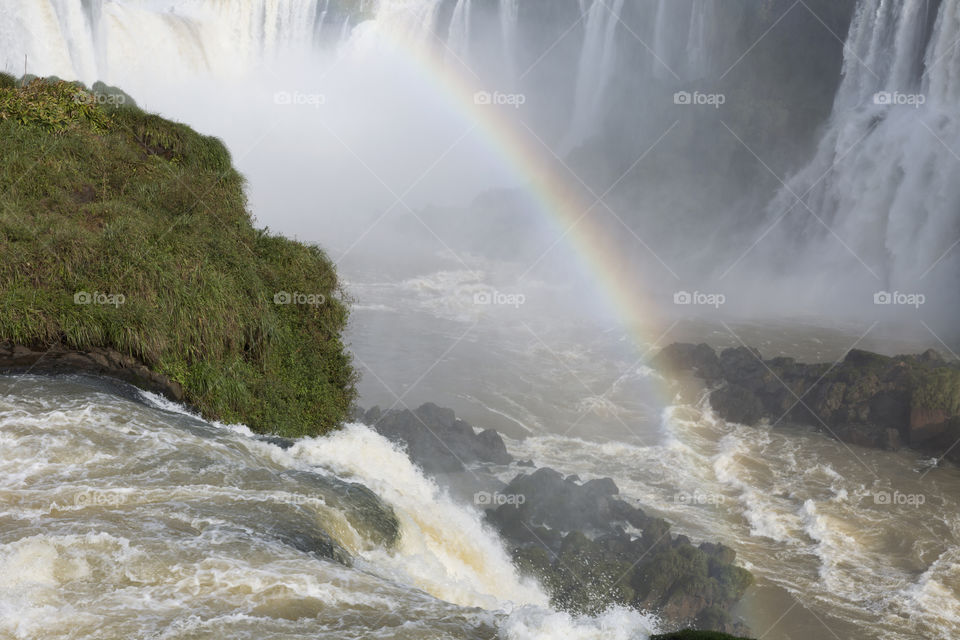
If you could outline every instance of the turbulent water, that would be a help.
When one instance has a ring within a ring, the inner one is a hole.
[[[697,540],[719,540],[733,547],[759,579],[738,612],[764,640],[824,637],[901,640],[960,638],[960,472],[911,454],[862,450],[807,432],[728,425],[711,414],[704,396],[660,379],[645,363],[656,347],[676,339],[758,345],[765,354],[831,361],[862,337],[866,326],[820,328],[794,323],[714,324],[672,324],[658,344],[637,343],[634,330],[544,302],[563,295],[590,309],[596,300],[562,282],[522,281],[526,305],[477,305],[475,296],[514,291],[520,266],[454,253],[436,234],[417,237],[418,267],[363,263],[373,254],[396,256],[395,246],[350,253],[388,213],[501,185],[484,140],[477,141],[416,58],[425,50],[478,85],[536,95],[540,51],[529,50],[521,0],[382,0],[354,13],[335,0],[15,0],[0,7],[0,69],[118,84],[152,108],[224,137],[251,183],[254,213],[282,232],[341,245],[351,292],[358,299],[351,333],[366,406],[399,407],[430,401],[453,407],[470,422],[503,431],[514,454],[585,478],[612,476],[625,495]],[[576,619],[548,608],[541,588],[518,578],[499,542],[471,505],[458,504],[413,467],[402,453],[361,424],[284,450],[239,428],[207,423],[164,403],[97,380],[0,377],[0,638],[644,638],[658,626],[655,616],[615,609],[597,618]],[[957,235],[960,74],[960,0],[859,0],[845,51],[843,77],[816,153],[769,208],[770,238],[756,252],[759,274],[797,248],[806,265],[821,267],[826,292],[840,279],[863,277],[873,289],[927,290],[942,277]],[[569,0],[571,37],[543,45],[573,51],[556,91],[557,148],[572,149],[598,133],[624,68],[660,88],[716,76],[721,0]],[[386,544],[346,486],[362,484],[394,510],[402,532],[395,546]],[[891,353],[943,346],[924,332],[925,341],[904,343],[871,334],[857,346]],[[650,54],[639,65],[620,57],[637,38]],[[344,565],[315,552],[333,542],[352,560]],[[912,503],[878,503],[877,494],[912,498]]]
[[[361,361],[378,376],[364,381],[364,397],[385,406],[410,406],[428,400],[450,405],[479,425],[495,427],[513,436],[507,446],[515,456],[587,479],[612,476],[627,498],[663,517],[696,540],[718,540],[733,547],[759,580],[739,609],[757,637],[773,640],[834,636],[854,640],[952,639],[960,635],[960,469],[939,466],[910,452],[884,452],[849,446],[811,431],[726,424],[713,415],[703,394],[661,380],[641,359],[656,348],[627,349],[630,338],[617,328],[549,318],[542,310],[504,309],[463,316],[481,273],[442,272],[392,282],[355,283],[356,290],[371,304],[357,312],[353,336]],[[760,348],[764,356],[787,355],[809,360],[833,361],[863,334],[860,327],[826,329],[798,324],[723,326],[685,322],[673,327],[664,341],[706,339],[718,346],[739,346],[739,338]],[[934,345],[922,343],[898,343],[879,336],[861,341],[861,347],[891,352],[911,352]],[[387,348],[384,326],[418,336],[401,350]],[[877,495],[891,495],[890,505],[876,500]]]
[[[540,587],[520,580],[495,535],[485,529],[476,510],[456,504],[420,473],[403,453],[363,425],[352,425],[330,438],[302,440],[288,450],[256,439],[244,428],[205,423],[164,402],[87,379],[49,379],[23,376],[0,378],[0,577],[0,638],[488,638],[499,633],[503,638],[644,638],[655,624],[636,612],[613,610],[598,618],[575,620],[547,609]],[[350,493],[331,490],[358,482],[376,493],[396,512],[401,536],[394,547],[384,547]],[[352,568],[330,560],[314,552],[330,537],[351,554]]]

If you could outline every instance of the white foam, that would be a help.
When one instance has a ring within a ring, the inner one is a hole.
[[[647,640],[651,634],[659,633],[660,621],[656,616],[621,607],[614,607],[596,616],[573,617],[569,614],[530,607],[522,607],[509,614],[500,624],[500,637],[507,640]]]
[[[324,437],[300,440],[287,452],[274,447],[276,459],[322,466],[342,477],[363,483],[394,508],[401,523],[401,537],[396,550],[375,549],[360,554],[378,571],[388,571],[398,580],[412,584],[441,599],[460,605],[509,610],[514,606],[527,604],[546,606],[547,598],[534,582],[520,579],[499,538],[483,524],[479,512],[456,503],[421,472],[400,448],[362,424],[350,424],[339,431]]]

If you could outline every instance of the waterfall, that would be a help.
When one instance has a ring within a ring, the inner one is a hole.
[[[695,0],[692,10],[687,38],[687,77],[691,79],[703,78],[709,75],[713,69],[712,59],[715,54],[716,41],[712,37],[714,30],[719,18],[719,13],[716,0]]]
[[[500,0],[499,9],[499,14],[504,57],[510,81],[516,81],[516,63],[518,28],[518,15],[519,11],[518,0]]]
[[[859,260],[867,264],[888,288],[918,288],[939,259],[950,258],[950,249],[960,234],[960,183],[956,179],[960,150],[960,53],[956,50],[960,31],[960,0],[943,0],[935,16],[929,12],[938,5],[927,0],[861,0],[849,32],[841,83],[830,122],[812,161],[791,179],[772,204],[768,216],[776,220],[796,202],[795,193],[825,224],[819,222],[798,204],[784,227],[782,242],[809,256],[812,250],[827,259],[826,269],[862,269]]]
[[[150,3],[126,3],[89,0],[79,3],[72,0],[48,0],[44,2],[25,2],[14,9],[0,8],[0,29],[3,45],[0,55],[0,68],[18,74],[22,72],[24,55],[28,57],[28,72],[39,75],[51,75],[91,82],[99,80],[120,84],[161,66],[172,74],[202,71],[233,73],[252,61],[290,49],[309,47],[314,43],[320,0],[246,0],[239,2],[193,2],[186,0],[173,0],[161,10]]]
[[[616,29],[625,0],[614,0],[608,5],[605,0],[593,0],[586,17],[585,37],[578,66],[573,115],[567,138],[563,146],[567,152],[584,141],[596,130],[602,117],[602,110],[608,87],[614,73]]]
[[[673,70],[676,65],[676,61],[674,53],[676,40],[675,33],[670,27],[678,21],[676,17],[678,9],[683,9],[682,3],[675,0],[658,0],[654,21],[653,52],[655,56],[652,65],[655,77],[666,78],[675,73]]]
[[[449,28],[447,43],[451,56],[461,63],[469,63],[472,9],[472,0],[457,0],[452,16]]]
[[[658,0],[652,18],[654,26],[652,48],[655,56],[651,65],[655,77],[666,80],[674,79],[693,80],[704,77],[710,74],[718,42],[715,36],[719,13],[717,4],[719,0]]]

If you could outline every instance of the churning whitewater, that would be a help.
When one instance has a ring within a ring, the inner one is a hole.
[[[549,610],[539,586],[519,579],[497,536],[485,527],[475,509],[456,504],[418,471],[402,451],[363,425],[350,425],[330,438],[305,439],[286,450],[254,436],[245,428],[206,423],[159,399],[94,379],[18,376],[0,380],[0,471],[4,478],[0,519],[0,638],[112,638],[219,637],[246,638],[488,638],[498,633],[507,638],[644,638],[656,625],[652,618],[616,609],[594,619],[577,619]],[[392,545],[384,541],[385,511],[395,512],[400,535]]]
[[[116,84],[145,107],[223,139],[250,185],[251,211],[279,232],[327,246],[356,299],[349,331],[364,406],[439,402],[477,426],[498,429],[514,457],[588,480],[612,477],[626,499],[695,541],[727,544],[758,580],[733,613],[765,640],[834,636],[859,640],[954,640],[960,630],[960,471],[909,451],[866,450],[788,426],[727,424],[710,410],[709,394],[659,377],[648,360],[668,340],[760,346],[764,354],[832,363],[854,345],[888,354],[952,345],[936,323],[905,316],[923,338],[914,344],[871,339],[882,312],[923,311],[875,303],[878,292],[924,292],[930,306],[954,309],[960,230],[960,0],[850,0],[843,33],[831,31],[812,0],[784,4],[784,15],[769,16],[774,0],[118,0],[16,0],[0,5],[0,71]],[[327,436],[287,442],[256,436],[244,426],[211,423],[152,395],[90,377],[0,376],[0,639],[318,638],[643,640],[666,627],[656,614],[615,607],[598,616],[575,616],[552,609],[545,588],[522,576],[477,507],[460,501],[410,461],[404,451],[361,423]],[[528,191],[531,179],[496,147],[480,107],[517,126],[565,181],[598,197],[593,208],[560,229]],[[599,216],[632,248],[599,246],[622,273],[640,273],[662,295],[637,317],[610,319],[600,281],[568,246]],[[783,56],[836,46],[836,71],[816,57],[813,88],[787,73],[771,88],[735,76],[793,67],[763,47],[776,38],[788,45],[803,27],[820,33]],[[754,313],[750,321],[717,315],[640,339],[638,325],[695,310],[672,296],[708,287]],[[869,322],[854,329],[830,316],[799,324],[793,310],[866,305]],[[777,103],[792,84],[827,96],[822,105]],[[704,139],[703,158],[716,183],[681,162]],[[770,112],[769,129],[795,129],[799,142],[752,125]],[[731,33],[747,23],[765,27],[744,43]],[[494,471],[504,483],[523,470],[515,465]],[[714,99],[710,106],[677,100],[698,95]],[[707,193],[705,210],[696,210],[698,188]],[[494,304],[493,293],[517,303]]]

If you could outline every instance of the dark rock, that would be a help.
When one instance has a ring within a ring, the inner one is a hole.
[[[461,420],[457,419],[453,410],[439,407],[431,403],[427,403],[414,410],[391,410],[383,414],[377,406],[364,414],[364,421],[385,437],[404,446],[412,460],[430,474],[459,472],[465,469],[464,465],[474,463],[509,464],[512,460],[500,435],[491,429],[476,433],[473,427]]]
[[[363,420],[384,436],[403,445],[414,462],[446,483],[448,491],[472,501],[478,506],[492,505],[486,512],[487,519],[510,545],[515,564],[523,572],[538,578],[551,595],[553,606],[575,614],[599,612],[615,604],[656,611],[675,624],[708,625],[720,630],[738,629],[728,612],[750,583],[750,574],[734,565],[735,553],[722,545],[693,546],[686,536],[672,537],[668,522],[650,516],[619,497],[619,489],[610,477],[583,482],[576,475],[566,476],[548,467],[520,474],[504,487],[482,463],[503,465],[512,462],[501,437],[493,429],[478,433],[449,410],[428,403],[415,410],[381,412],[377,407],[363,414]],[[687,361],[720,372],[715,353],[712,363],[705,349],[694,347]],[[533,461],[518,461],[517,466],[534,468]],[[626,533],[627,527],[640,532],[640,536]],[[465,464],[471,464],[471,473],[462,473]]]
[[[297,441],[293,439],[276,436],[256,436],[256,439],[279,447],[284,450],[291,448]]]
[[[531,525],[566,531],[579,531],[590,530],[610,533],[614,521],[610,498],[619,491],[611,479],[596,480],[582,485],[570,478],[564,479],[558,472],[549,468],[540,468],[531,475],[521,474],[508,484],[504,491],[504,495],[522,497],[514,503],[499,505],[490,517],[494,523],[501,524],[516,520],[521,520]]]
[[[35,374],[84,374],[113,378],[133,385],[141,389],[159,394],[177,403],[184,402],[185,392],[180,384],[150,369],[147,365],[133,357],[108,348],[93,347],[81,350],[72,349],[61,344],[50,347],[20,345],[9,342],[0,342],[0,374],[29,372]]]
[[[703,344],[698,345],[681,343],[675,343],[666,347],[653,359],[652,364],[656,369],[669,373],[676,374],[682,371],[691,371],[705,380],[718,380],[723,376],[720,362],[715,352],[709,345]]]
[[[751,390],[739,384],[732,383],[718,390],[711,395],[711,406],[727,421],[750,425],[759,421],[765,414],[764,407],[758,396]]]
[[[503,491],[506,496],[519,495],[525,499],[487,511],[488,519],[513,546],[513,557],[520,570],[538,577],[550,593],[553,606],[575,614],[593,614],[615,604],[656,611],[672,622],[729,631],[741,628],[730,618],[729,609],[753,582],[749,573],[735,565],[735,552],[722,545],[705,543],[697,549],[686,536],[671,537],[669,524],[659,518],[653,518],[616,497],[620,491],[609,477],[583,483],[544,467],[531,474],[519,474]],[[638,538],[625,533],[625,524],[643,532]]]
[[[918,355],[891,357],[856,349],[849,351],[840,363],[801,364],[790,358],[776,358],[764,361],[757,350],[744,347],[724,350],[718,357],[720,377],[710,367],[709,347],[678,344],[667,347],[653,361],[670,373],[689,371],[711,385],[724,384],[712,393],[710,403],[720,417],[731,422],[753,424],[762,420],[811,426],[847,442],[863,446],[890,449],[909,446],[926,453],[960,462],[960,448],[950,448],[960,436],[960,367],[946,361],[933,349]]]

